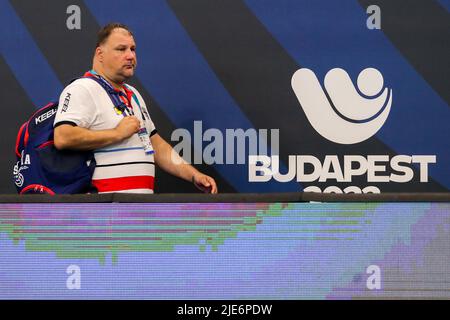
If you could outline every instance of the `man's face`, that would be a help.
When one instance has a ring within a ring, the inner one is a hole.
[[[99,56],[103,66],[103,69],[107,77],[116,82],[123,82],[134,75],[134,70],[137,64],[136,51],[135,53],[136,45],[133,37],[127,30],[120,28],[115,28],[105,42],[99,48]]]

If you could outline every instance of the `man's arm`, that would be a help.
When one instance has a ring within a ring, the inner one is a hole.
[[[80,127],[67,124],[61,124],[54,129],[54,144],[57,149],[91,150],[100,148],[112,144],[117,143],[129,137],[138,131],[140,127],[139,120],[133,116],[129,116],[123,118],[116,128],[107,130],[100,130],[96,131]]]
[[[155,151],[155,161],[157,165],[170,174],[191,182],[198,188],[204,192],[215,194],[218,192],[215,180],[211,177],[200,172],[181,158],[165,140],[157,134],[154,134],[151,138],[151,142]]]

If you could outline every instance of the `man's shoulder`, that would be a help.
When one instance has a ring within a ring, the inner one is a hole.
[[[79,101],[90,104],[94,103],[95,104],[99,97],[102,97],[102,92],[104,90],[97,82],[87,78],[78,78],[67,85],[61,93],[59,99],[61,104],[67,97],[70,93],[70,99],[74,100],[75,99]]]
[[[65,90],[70,89],[74,89],[87,90],[89,91],[102,89],[102,87],[95,81],[91,79],[87,78],[78,78],[66,86]]]

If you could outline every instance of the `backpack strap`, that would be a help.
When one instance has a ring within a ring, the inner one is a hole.
[[[23,140],[24,142],[23,136],[25,131],[28,124],[28,120],[27,122],[23,123],[18,132],[16,140],[15,149],[16,156],[19,158],[21,157],[21,151],[23,150],[24,146]]]

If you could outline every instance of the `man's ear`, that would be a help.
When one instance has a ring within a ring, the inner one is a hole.
[[[97,58],[99,62],[103,62],[103,50],[100,46],[96,48],[95,51],[95,55]]]

